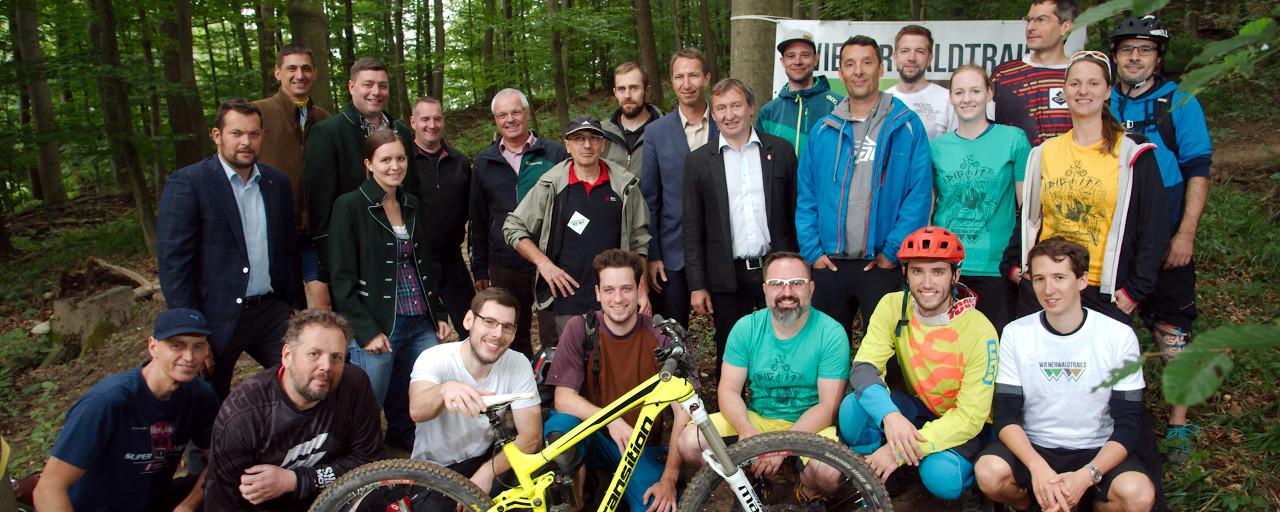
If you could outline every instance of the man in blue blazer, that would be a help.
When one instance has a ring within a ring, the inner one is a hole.
[[[649,125],[645,130],[646,142],[643,147],[641,188],[650,213],[649,231],[653,235],[648,254],[653,311],[688,326],[690,293],[684,272],[683,201],[684,167],[687,155],[708,142],[718,140],[719,134],[717,127],[711,119],[705,92],[710,80],[708,62],[700,51],[691,47],[676,51],[671,60],[672,86],[678,98],[678,108]]]
[[[220,397],[228,396],[234,364],[242,352],[247,352],[266,368],[279,362],[287,322],[294,309],[305,308],[296,239],[293,198],[289,177],[282,172],[257,162],[263,134],[260,109],[244,99],[229,99],[219,106],[212,135],[218,154],[169,175],[159,205],[157,259],[162,290],[168,308],[190,308],[202,312],[210,323],[209,341],[213,351],[213,373],[208,379]]]

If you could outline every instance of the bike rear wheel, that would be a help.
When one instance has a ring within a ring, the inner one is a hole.
[[[392,510],[391,506],[402,503],[400,510],[453,511],[455,503],[462,504],[465,511],[482,512],[492,507],[492,501],[482,490],[457,472],[433,463],[415,460],[393,459],[366,464],[350,471],[318,496],[310,509],[313,512],[355,512]]]
[[[827,511],[852,511],[871,510],[892,511],[892,503],[887,491],[871,469],[843,444],[814,434],[787,431],[761,434],[728,447],[728,455],[737,467],[751,475],[751,462],[764,455],[785,455],[789,458],[774,475],[760,479],[751,479],[757,495],[764,501],[766,511],[812,510],[796,500],[793,489],[798,484],[802,465],[797,457],[807,457],[810,463],[819,461],[836,470],[840,476],[836,489],[826,494],[821,502]],[[680,512],[724,511],[737,510],[738,504],[730,486],[709,467],[704,467],[695,475],[686,488],[679,507]]]

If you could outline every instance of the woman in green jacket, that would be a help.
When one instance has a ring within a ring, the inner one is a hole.
[[[393,131],[384,129],[369,135],[364,145],[364,163],[369,178],[356,189],[337,198],[334,205],[328,237],[334,307],[350,321],[354,334],[349,350],[351,362],[367,373],[388,422],[387,443],[411,451],[414,437],[414,423],[408,415],[408,389],[411,371],[419,354],[451,334],[444,306],[438,295],[439,270],[433,259],[424,229],[418,229],[418,219],[422,212],[417,198],[405,192],[401,185],[409,169],[404,141]]]

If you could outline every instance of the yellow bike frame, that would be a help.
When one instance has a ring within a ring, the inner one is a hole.
[[[502,448],[520,485],[498,495],[489,511],[494,512],[516,509],[528,509],[538,512],[545,512],[547,491],[554,481],[555,475],[548,471],[536,477],[532,475],[552,460],[635,407],[643,405],[626,451],[607,488],[608,492],[598,509],[599,512],[615,511],[623,499],[623,494],[657,417],[668,404],[686,401],[697,394],[689,380],[662,371],[645,381],[608,405],[535,454],[525,454],[511,441]]]

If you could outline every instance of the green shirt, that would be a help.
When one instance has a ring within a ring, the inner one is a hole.
[[[936,203],[932,224],[949,229],[959,237],[964,245],[966,256],[963,266],[964,275],[1000,277],[999,263],[1012,235],[1016,220],[1015,182],[1023,181],[1030,146],[1024,131],[1010,126],[992,124],[982,135],[972,140],[961,137],[954,132],[942,134],[931,142]]]
[[[809,316],[802,330],[790,339],[777,339],[771,324],[771,312],[767,309],[759,310],[739,320],[729,334],[724,356],[725,363],[746,369],[751,396],[748,409],[768,418],[795,421],[805,412],[819,402],[817,379],[847,379],[850,371],[850,349],[848,339],[841,325],[826,314],[811,308]]]

